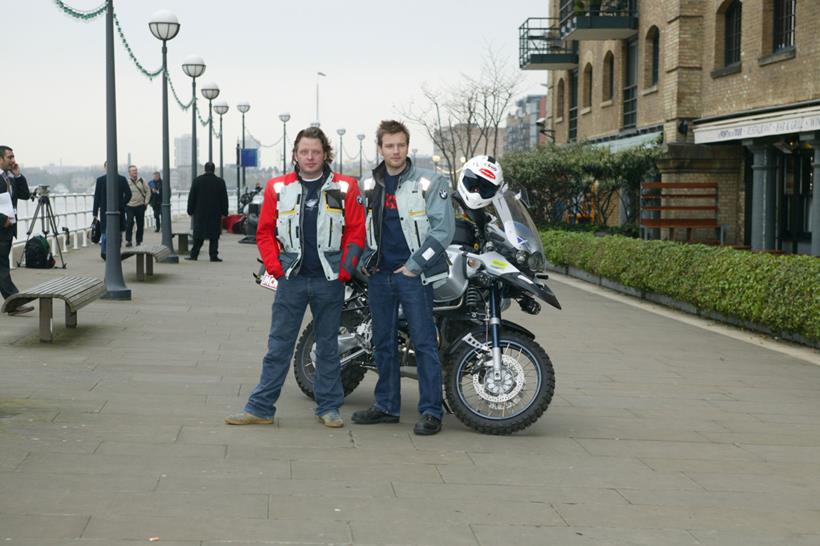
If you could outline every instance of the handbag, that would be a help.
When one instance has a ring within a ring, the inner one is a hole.
[[[91,238],[92,242],[96,244],[100,242],[101,236],[101,223],[97,218],[93,218],[91,225]]]

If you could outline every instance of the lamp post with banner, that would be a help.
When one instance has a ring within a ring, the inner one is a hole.
[[[242,165],[242,188],[246,188],[246,169],[241,157],[244,152],[245,148],[245,115],[250,109],[250,105],[248,101],[243,101],[237,104],[237,108],[242,115],[242,123],[241,146],[241,151],[239,155],[239,160]]]

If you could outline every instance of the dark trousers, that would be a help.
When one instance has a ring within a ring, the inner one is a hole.
[[[389,271],[380,271],[371,276],[368,283],[368,300],[372,316],[374,355],[379,375],[375,390],[375,406],[383,412],[398,417],[401,405],[400,388],[400,363],[397,348],[398,311],[400,304],[408,324],[410,336],[415,352],[420,396],[418,404],[419,414],[429,414],[441,420],[443,414],[442,399],[442,373],[437,344],[437,334],[433,316],[433,285],[423,285],[419,277],[408,277],[401,273],[393,273]]]
[[[190,256],[193,258],[197,258],[202,247],[204,242],[204,238],[194,236],[193,240],[192,247],[190,251]],[[218,250],[219,236],[213,238],[209,238],[209,254],[210,258],[218,258]]]
[[[161,227],[161,204],[157,204],[152,206],[153,210],[153,214],[155,219],[155,228],[158,232]]]
[[[315,334],[316,368],[314,384],[316,415],[322,415],[332,410],[338,410],[344,401],[344,394],[340,376],[340,361],[338,349],[338,338],[344,294],[344,284],[338,280],[328,281],[323,277],[303,277],[298,275],[292,279],[280,278],[273,305],[267,352],[263,359],[260,381],[249,396],[245,411],[262,418],[272,418],[276,411],[275,405],[287,376],[295,345],[307,306],[311,308]]]
[[[0,240],[0,293],[3,297],[5,299],[18,292],[17,288],[12,281],[10,273],[10,256],[12,241],[10,240]]]
[[[126,241],[131,243],[134,224],[136,223],[136,244],[139,245],[143,242],[144,226],[144,222],[146,205],[136,207],[126,206]]]

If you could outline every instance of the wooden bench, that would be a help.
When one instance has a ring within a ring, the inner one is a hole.
[[[192,234],[188,232],[172,232],[172,238],[176,237],[178,241],[177,255],[181,255],[188,254],[189,250],[189,240],[192,239]]]
[[[719,244],[723,244],[724,236],[723,226],[719,223],[719,206],[718,183],[712,182],[680,183],[649,182],[641,184],[641,211],[640,226],[644,238],[648,238],[648,229],[669,229],[669,239],[674,239],[674,229],[686,229],[686,242],[692,242],[692,233],[694,229],[707,229],[714,230]],[[673,217],[665,217],[663,213],[674,213]]]
[[[171,255],[171,250],[162,245],[142,245],[121,250],[121,259],[124,260],[132,256],[136,256],[136,266],[137,280],[141,281],[145,280],[145,275],[152,276],[154,260],[159,261],[164,259]]]
[[[102,281],[92,277],[66,276],[49,280],[25,291],[19,292],[6,299],[2,307],[2,312],[12,312],[18,308],[34,300],[39,298],[39,323],[40,341],[50,343],[53,339],[53,299],[58,298],[65,301],[65,318],[66,328],[77,328],[77,310],[106,294],[106,288]]]

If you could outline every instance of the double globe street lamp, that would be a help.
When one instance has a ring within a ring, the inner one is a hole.
[[[192,78],[192,99],[191,103],[192,111],[192,149],[191,170],[192,174],[191,179],[192,183],[196,177],[197,169],[197,145],[196,141],[197,127],[196,83],[196,79],[204,74],[206,66],[202,58],[195,55],[190,55],[183,61],[182,68],[185,74]]]
[[[220,92],[219,86],[212,82],[203,85],[201,92],[203,97],[208,100],[209,108],[209,116],[208,120],[209,136],[208,144],[209,148],[208,157],[209,162],[213,162],[213,100],[219,96]]]
[[[213,106],[214,111],[219,115],[220,121],[219,129],[220,151],[220,177],[224,179],[223,135],[223,115],[229,111],[229,106],[226,100],[221,100],[216,102]]]
[[[175,37],[180,29],[180,25],[175,15],[167,10],[160,10],[153,14],[149,22],[149,28],[154,37],[162,41],[162,174],[161,209],[162,245],[171,250],[171,255],[162,260],[167,263],[178,263],[178,257],[174,251],[172,242],[170,170],[168,94],[167,47],[167,42]]]

